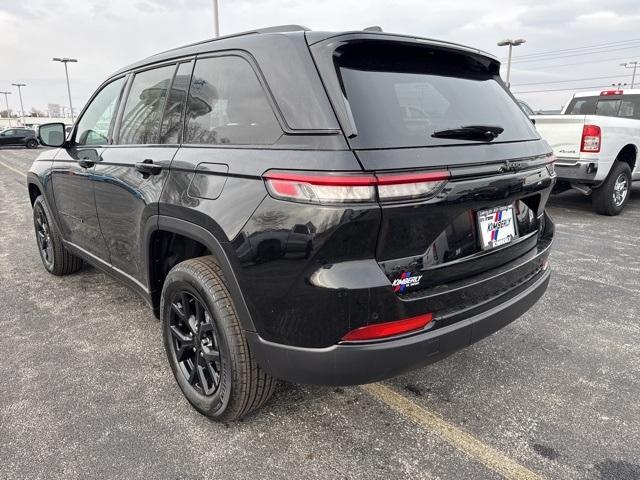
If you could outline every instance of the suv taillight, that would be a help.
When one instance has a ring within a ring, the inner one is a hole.
[[[269,192],[275,198],[306,203],[325,204],[331,204],[373,202],[377,200],[383,202],[427,198],[437,193],[450,177],[449,171],[410,173],[370,174],[363,173],[297,172],[270,171],[263,176]]]
[[[601,131],[600,127],[595,125],[585,124],[583,128],[580,152],[595,153],[600,152],[601,142]]]

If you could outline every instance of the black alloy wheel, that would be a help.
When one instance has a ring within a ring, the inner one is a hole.
[[[171,300],[170,326],[172,352],[179,367],[180,372],[191,386],[199,393],[206,396],[213,395],[219,387],[222,369],[221,364],[221,357],[216,327],[211,315],[201,300],[191,292],[181,291],[175,294]]]
[[[39,203],[35,205],[35,223],[37,242],[42,261],[47,269],[50,270],[54,264],[54,257],[53,244],[51,236],[51,229],[42,205]]]
[[[37,148],[38,146],[38,141],[34,139],[29,139],[26,143],[26,148],[33,149]]]

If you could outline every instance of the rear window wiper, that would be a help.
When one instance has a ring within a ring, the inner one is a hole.
[[[459,139],[478,140],[491,141],[498,137],[504,130],[502,127],[493,125],[468,125],[455,128],[441,130],[433,132],[431,136],[435,138],[446,138]]]

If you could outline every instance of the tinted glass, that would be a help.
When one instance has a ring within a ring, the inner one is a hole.
[[[640,119],[640,95],[630,95],[626,96],[623,96],[622,101],[618,115],[621,117],[633,118]]]
[[[160,136],[159,143],[179,143],[183,121],[187,95],[193,64],[192,62],[187,62],[179,65],[178,70],[174,78],[165,108],[164,113]]]
[[[247,144],[257,145],[272,144],[281,136],[282,132],[260,83],[249,63],[237,56],[227,56],[197,60],[189,93],[186,129],[184,143],[199,144]]]
[[[480,140],[437,138],[431,136],[434,132],[469,125],[493,125],[501,127],[505,130],[493,143],[538,139],[538,135],[527,117],[498,81],[496,73],[490,66],[468,56],[421,47],[370,45],[350,46],[337,53],[336,60],[348,103],[351,109],[358,135],[350,140],[355,148],[409,147],[472,143]]]
[[[565,113],[571,115],[592,115],[594,114],[608,116],[614,116],[640,119],[640,95],[625,95],[613,97],[601,96],[580,97],[574,98],[570,101]]]
[[[161,121],[168,89],[176,66],[171,65],[141,72],[135,75],[126,101],[118,138],[118,144],[153,144],[158,143]]]
[[[124,84],[124,76],[108,84],[96,95],[91,103],[87,108],[78,123],[76,134],[76,143],[80,145],[102,145],[107,143],[109,132],[117,107],[121,91]]]
[[[594,114],[596,109],[596,103],[599,97],[581,97],[579,98],[574,98],[570,103],[567,109],[565,114],[572,115],[581,115]]]
[[[620,99],[602,99],[597,101],[595,115],[613,116],[617,116],[619,110],[621,101]]]

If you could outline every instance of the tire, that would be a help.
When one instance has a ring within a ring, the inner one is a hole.
[[[173,267],[167,276],[162,291],[160,307],[164,346],[174,376],[184,395],[197,411],[217,421],[224,422],[234,421],[259,408],[272,396],[276,383],[273,378],[260,369],[251,352],[220,268],[210,255],[184,261]]]
[[[34,225],[36,236],[36,241],[42,262],[46,270],[51,274],[59,276],[70,274],[79,270],[82,266],[82,260],[68,251],[64,246],[60,235],[56,228],[50,211],[42,196],[38,196],[34,203],[33,211]]]
[[[27,149],[34,149],[38,147],[38,141],[34,139],[31,139],[27,141],[25,145]]]
[[[626,162],[615,161],[607,178],[602,185],[592,191],[592,206],[595,212],[599,214],[613,216],[620,214],[628,200],[631,192],[631,168]],[[624,187],[620,187],[623,183]],[[624,188],[624,191],[619,190]]]

